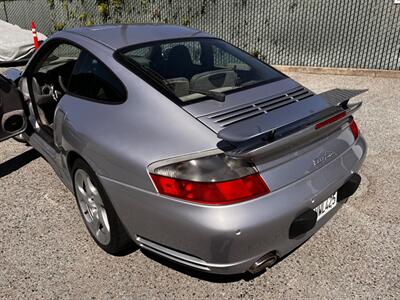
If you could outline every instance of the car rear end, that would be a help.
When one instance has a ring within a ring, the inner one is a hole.
[[[186,107],[195,117],[213,130],[221,139],[218,149],[158,162],[149,166],[149,173],[160,196],[157,205],[163,213],[156,216],[158,224],[172,234],[154,234],[150,232],[137,236],[137,242],[143,247],[183,264],[205,271],[223,274],[241,273],[248,271],[256,274],[303,243],[328,221],[356,190],[360,182],[359,170],[366,154],[366,144],[358,129],[352,114],[361,104],[351,105],[347,102],[352,93],[316,95],[290,80],[286,80],[286,87],[282,86],[282,91],[273,92],[264,99],[233,106],[226,109],[214,110],[209,114],[195,113],[195,109],[202,111],[199,107]],[[253,128],[253,120],[258,117],[258,127]],[[272,138],[270,127],[276,120]],[[211,103],[205,103],[208,110]],[[263,124],[269,124],[265,129]]]
[[[141,247],[182,264],[204,271],[222,274],[249,272],[256,273],[271,265],[304,242],[329,220],[355,191],[360,183],[358,172],[366,154],[366,144],[352,116],[362,103],[351,104],[348,100],[363,91],[335,90],[317,95],[270,67],[220,40],[219,39],[188,40],[169,42],[155,42],[150,45],[129,47],[118,52],[117,59],[142,78],[192,117],[196,125],[202,124],[210,130],[210,140],[217,140],[214,149],[185,152],[185,146],[191,145],[191,141],[177,149],[177,156],[161,158],[149,164],[147,170],[155,191],[145,191],[122,185],[115,191],[113,183],[104,182],[107,191],[119,195],[116,209],[121,212],[134,206],[134,218],[125,217],[125,225]],[[185,63],[177,63],[183,46],[187,46]]]

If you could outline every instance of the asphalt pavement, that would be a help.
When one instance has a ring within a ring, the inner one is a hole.
[[[268,271],[255,278],[244,276],[223,277],[215,276],[203,276],[160,260],[139,250],[125,257],[114,257],[105,253],[92,241],[81,220],[74,198],[62,184],[48,164],[31,148],[10,139],[0,145],[0,298],[9,299],[23,298],[126,299],[295,299],[324,299],[385,298],[400,299],[400,90],[400,79],[360,77],[293,73],[289,75],[314,91],[319,92],[334,88],[369,89],[367,93],[357,97],[365,103],[355,117],[361,131],[367,140],[369,147],[368,154],[361,172],[363,179],[360,189],[325,226],[303,245]]]

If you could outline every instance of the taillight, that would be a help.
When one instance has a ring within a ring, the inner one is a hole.
[[[357,125],[355,121],[354,122],[354,118],[350,123],[350,125],[349,126],[356,141],[359,135],[359,130]]]
[[[268,193],[269,191],[266,185],[261,178],[259,174],[255,174],[229,181],[219,182],[197,182],[160,176],[152,174],[151,176],[159,192],[159,193],[182,199],[201,203],[217,205],[230,204],[254,198]]]
[[[255,168],[251,163],[240,160],[230,158],[222,154],[219,154],[175,163],[155,168],[149,171],[154,184],[159,193],[170,196],[189,201],[212,205],[220,205],[231,204],[255,198],[270,193],[269,189]]]
[[[346,116],[346,112],[342,112],[338,114],[315,125],[315,129],[318,129],[328,125],[337,121],[344,118]]]
[[[315,129],[318,129],[328,125],[344,118],[345,116],[346,118],[346,112],[342,112],[338,114],[315,125]],[[359,134],[359,130],[356,123],[355,123],[354,119],[351,119],[349,126],[356,141],[357,137],[358,139]]]

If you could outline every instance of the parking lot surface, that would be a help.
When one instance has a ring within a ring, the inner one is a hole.
[[[385,298],[400,299],[400,106],[400,79],[304,74],[288,74],[315,92],[320,92],[333,88],[370,89],[358,98],[364,102],[362,109],[356,113],[356,120],[369,145],[368,154],[361,172],[363,179],[360,189],[330,221],[308,241],[282,261],[256,278],[239,276],[229,277],[201,276],[188,270],[172,266],[163,260],[159,261],[139,250],[125,257],[115,257],[105,254],[91,239],[82,222],[74,199],[56,176],[49,165],[29,147],[11,140],[0,143],[0,298],[10,299],[21,298],[65,298],[86,299],[90,298],[155,299],[237,299],[282,299],[305,298],[322,299]]]

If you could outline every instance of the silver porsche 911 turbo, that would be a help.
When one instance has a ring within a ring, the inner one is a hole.
[[[170,25],[141,24],[137,25],[108,25],[59,31],[45,41],[31,59],[22,73],[12,68],[0,77],[0,141],[20,135],[45,158],[65,185],[74,193],[84,222],[91,236],[102,249],[113,255],[124,255],[139,247],[194,269],[217,274],[256,273],[261,272],[304,242],[326,223],[358,188],[361,179],[358,173],[366,153],[366,144],[352,116],[362,103],[349,103],[350,99],[364,91],[335,89],[317,95],[268,65],[226,42],[198,30]]]

